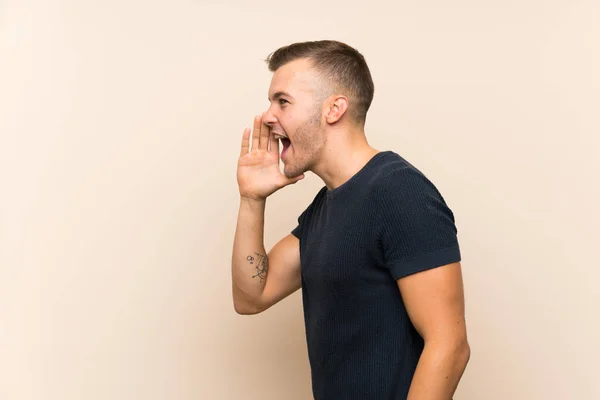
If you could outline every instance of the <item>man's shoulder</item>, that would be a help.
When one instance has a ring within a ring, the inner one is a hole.
[[[415,185],[423,184],[430,185],[431,183],[425,174],[418,168],[401,155],[393,151],[386,151],[381,153],[380,159],[372,165],[372,170],[370,176],[370,183],[375,187],[386,191],[401,190],[409,190],[420,189]]]
[[[398,154],[393,152],[387,152],[384,160],[378,165],[377,172],[372,174],[372,178],[373,187],[377,194],[377,204],[385,210],[389,212],[393,210],[401,209],[409,213],[413,208],[428,207],[432,204],[440,204],[445,205],[444,198],[433,181],[419,168],[414,165],[406,159]]]

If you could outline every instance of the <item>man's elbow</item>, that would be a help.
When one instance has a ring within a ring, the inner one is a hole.
[[[260,313],[264,311],[264,307],[260,307],[256,304],[246,301],[236,301],[234,298],[233,304],[235,312],[240,315],[255,315]]]
[[[446,337],[435,340],[425,340],[425,345],[432,347],[433,352],[437,354],[443,359],[445,359],[459,371],[462,372],[466,367],[471,357],[471,348],[466,336],[462,335],[457,337]]]
[[[471,356],[471,349],[467,339],[463,338],[458,341],[455,347],[455,351],[454,352],[457,364],[463,369],[466,368]]]
[[[446,347],[447,351],[447,355],[451,358],[453,365],[462,373],[466,367],[470,359],[471,355],[471,348],[466,336],[460,336],[462,337],[454,338],[449,341]]]

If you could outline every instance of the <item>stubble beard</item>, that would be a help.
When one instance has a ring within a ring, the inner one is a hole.
[[[324,145],[324,138],[321,132],[321,126],[319,118],[315,115],[309,119],[306,123],[297,129],[294,136],[293,149],[288,149],[293,151],[293,155],[288,163],[284,163],[284,175],[288,178],[293,178],[311,170],[317,159],[318,154]]]

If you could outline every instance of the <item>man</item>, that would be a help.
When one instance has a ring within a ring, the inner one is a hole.
[[[273,75],[269,92],[270,108],[254,120],[253,130],[244,129],[237,173],[240,196],[240,205],[232,257],[232,285],[234,308],[240,314],[256,314],[266,310],[295,291],[301,288],[313,393],[315,400],[375,399],[444,400],[452,398],[470,356],[466,333],[460,255],[453,215],[434,185],[418,170],[395,152],[375,150],[366,141],[364,123],[375,91],[371,76],[363,55],[345,44],[333,40],[291,44],[278,50],[267,59]],[[319,176],[325,184],[298,219],[298,225],[267,253],[263,241],[265,202],[270,194],[302,179],[308,170]],[[280,172],[280,158],[285,170]]]

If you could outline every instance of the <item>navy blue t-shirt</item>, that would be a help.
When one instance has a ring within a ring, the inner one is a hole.
[[[383,151],[373,156],[364,167],[341,186],[332,190],[323,187],[298,219],[298,225],[292,232],[300,241],[302,295],[308,352],[311,369],[312,389],[315,400],[369,400],[406,399],[412,378],[424,345],[423,340],[412,325],[402,300],[396,280],[417,272],[459,261],[460,253],[454,216],[437,189],[425,175],[393,151]]]

